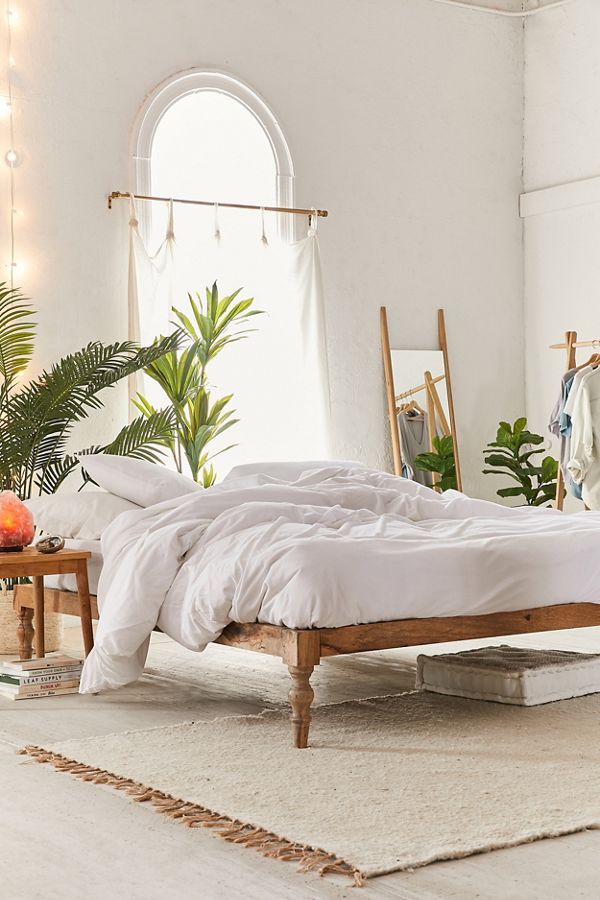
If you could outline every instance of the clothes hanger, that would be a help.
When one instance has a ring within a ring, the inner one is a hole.
[[[424,415],[424,410],[418,403],[415,398],[411,396],[409,401],[401,405],[399,412],[402,413],[414,412]]]
[[[579,371],[589,366],[596,366],[600,365],[600,345],[600,341],[596,340],[592,343],[595,351],[591,356],[586,362],[575,367],[575,371]]]
[[[597,366],[600,362],[600,354],[594,353],[587,361],[575,367],[575,373],[587,367],[592,366]]]
[[[411,400],[402,404],[399,409],[399,413],[408,413],[421,411],[420,410],[417,403],[413,400]]]

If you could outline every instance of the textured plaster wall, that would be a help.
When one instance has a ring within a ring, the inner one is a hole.
[[[40,310],[41,333],[36,362],[44,364],[94,338],[109,340],[126,335],[123,211],[108,213],[104,197],[109,190],[128,186],[128,135],[138,107],[156,83],[184,68],[203,65],[234,73],[264,96],[279,118],[295,158],[297,202],[330,208],[332,214],[320,230],[326,274],[335,453],[387,467],[390,460],[378,332],[378,306],[388,306],[393,346],[411,348],[435,345],[437,307],[446,309],[466,490],[490,495],[496,485],[480,484],[481,447],[492,436],[497,419],[519,415],[524,409],[522,321],[523,312],[521,234],[516,201],[521,185],[523,62],[523,28],[520,21],[455,9],[425,0],[305,0],[169,0],[29,0],[15,34],[16,143],[24,158],[17,174],[18,205],[25,211],[17,236],[18,254],[27,263],[21,282]],[[124,396],[116,394],[102,420],[88,423],[81,440],[101,440],[125,418]],[[6,202],[7,174],[2,166],[0,187]],[[7,258],[7,233],[2,229],[0,252]]]

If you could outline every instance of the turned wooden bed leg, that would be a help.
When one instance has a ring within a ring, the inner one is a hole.
[[[17,630],[17,634],[19,646],[19,655],[21,660],[31,659],[33,654],[33,647],[34,629],[32,625],[33,615],[33,608],[21,607],[17,611],[18,623]]]
[[[292,709],[291,717],[293,740],[296,748],[306,748],[308,744],[308,738],[311,719],[310,708],[314,698],[314,692],[310,684],[310,677],[314,670],[314,666],[293,666],[289,665],[288,669],[292,679],[292,685],[289,692],[289,699]]]
[[[297,748],[307,748],[311,718],[310,708],[314,698],[314,693],[309,681],[315,666],[319,665],[321,657],[321,645],[318,630],[301,630],[285,629],[281,636],[281,656],[289,671],[292,683],[288,696],[292,711],[291,716],[293,744]]]

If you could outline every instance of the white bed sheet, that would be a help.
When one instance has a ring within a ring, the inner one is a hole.
[[[306,472],[293,482],[256,475],[232,479],[213,488],[137,512],[124,513],[103,535],[104,566],[97,594],[101,613],[95,647],[84,667],[81,690],[86,693],[116,687],[136,679],[143,670],[150,632],[156,624],[180,644],[200,651],[231,622],[266,622],[295,628],[330,627],[403,618],[479,614],[572,602],[597,602],[600,598],[600,513],[565,514],[549,509],[512,509],[452,492],[440,495],[413,482],[380,472],[336,466]]]
[[[92,555],[88,562],[88,579],[91,594],[97,594],[100,575],[102,567],[102,552],[100,540],[65,539],[65,545],[66,549],[90,551]],[[76,576],[72,574],[61,574],[45,576],[44,583],[46,587],[67,591],[77,591]]]

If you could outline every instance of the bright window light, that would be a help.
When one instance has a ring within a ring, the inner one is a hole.
[[[277,165],[270,139],[255,115],[240,101],[220,91],[209,89],[183,95],[168,108],[158,123],[151,148],[150,188],[155,196],[263,206],[277,205]],[[221,208],[217,213],[210,207],[174,204],[174,226],[177,284],[174,305],[186,309],[187,291],[204,293],[204,288],[217,278],[221,296],[243,287],[243,297],[256,296],[257,309],[268,309],[273,290],[267,291],[261,263],[278,238],[277,215],[265,213],[265,227],[268,241],[261,242],[262,222],[261,212]],[[235,401],[232,406],[241,422],[220,438],[218,447],[239,442],[239,448],[218,459],[218,471],[223,475],[231,465],[250,459],[256,435],[264,434],[267,427],[256,413],[256,384],[262,383],[255,369],[261,365],[258,336],[251,340],[239,342],[212,362],[209,377],[217,396],[233,392]],[[144,213],[151,216],[150,249],[154,252],[166,236],[167,205],[155,203]],[[149,396],[156,405],[160,398],[149,385]],[[261,337],[265,327],[266,315],[261,321]]]
[[[252,114],[238,101],[218,91],[200,91],[183,97],[171,106],[162,118],[156,132],[152,149],[152,185],[154,194],[206,200],[227,201],[265,205],[275,204],[275,160],[267,137],[262,127]]]
[[[151,161],[151,175],[152,193],[159,196],[262,205],[276,205],[276,167],[274,155],[267,135],[252,113],[237,100],[217,91],[206,90],[183,96],[170,107],[160,121],[153,141]],[[210,211],[179,205],[175,209],[177,241],[181,248],[198,241],[203,233],[207,238],[213,225]],[[225,213],[221,218],[221,230],[227,229],[231,240],[242,240],[257,229],[257,213]],[[153,208],[153,240],[159,240],[165,229],[165,214]]]

